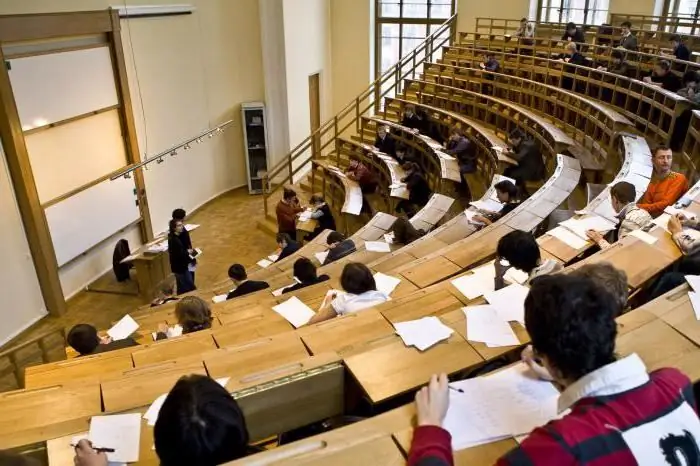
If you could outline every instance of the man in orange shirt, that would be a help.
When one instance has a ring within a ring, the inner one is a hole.
[[[665,208],[675,203],[688,189],[688,181],[684,175],[671,170],[673,155],[671,149],[665,146],[658,146],[654,149],[652,157],[653,171],[651,180],[645,193],[636,205],[650,213],[652,217],[656,217],[662,214]]]

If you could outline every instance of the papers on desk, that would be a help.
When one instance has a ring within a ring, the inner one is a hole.
[[[700,296],[697,292],[693,291],[689,291],[691,292],[688,292],[689,299],[693,308],[694,313],[696,318],[696,320],[700,320]]]
[[[326,251],[318,252],[314,254],[314,255],[319,262],[320,264],[324,264],[329,252],[327,249]]]
[[[616,226],[616,224],[605,218],[597,215],[590,215],[579,219],[570,219],[559,223],[559,225],[571,231],[581,238],[587,240],[586,230],[592,230],[603,233],[613,230]]]
[[[501,211],[503,207],[503,204],[495,200],[491,199],[483,200],[478,200],[472,202],[469,204],[480,210],[490,212],[497,213]]]
[[[262,268],[266,268],[270,266],[273,262],[269,260],[265,259],[263,259],[257,262],[257,264]]]
[[[167,241],[163,241],[152,245],[148,247],[147,251],[151,253],[157,253],[164,252],[168,250],[168,243]]]
[[[218,304],[227,300],[228,293],[224,294],[223,294],[215,296],[212,299],[213,302]]]
[[[393,244],[394,240],[394,233],[392,232],[388,233],[383,235],[384,239],[387,244]]]
[[[110,462],[132,463],[139,461],[139,454],[141,423],[141,413],[135,413],[133,414],[127,414],[104,416],[95,416],[91,418],[89,433],[88,438],[95,447],[115,449],[114,453],[107,453],[107,457]]]
[[[431,316],[416,320],[397,323],[394,324],[396,332],[407,346],[415,346],[418,350],[423,351],[448,338],[454,333],[454,330],[442,323],[438,317]]]
[[[696,275],[686,275],[685,278],[688,283],[692,289],[693,291],[700,292],[700,276]]]
[[[310,220],[311,220],[311,216],[313,212],[314,211],[310,209],[306,209],[306,210],[300,213],[299,216],[299,221],[302,222],[306,222]]]
[[[471,300],[479,297],[489,292],[493,292],[495,287],[495,269],[491,263],[473,270],[471,275],[465,275],[456,279],[451,281],[452,285],[466,297]]]
[[[166,333],[167,338],[172,338],[181,336],[183,333],[183,328],[178,324],[168,328],[165,333]],[[152,337],[155,342],[157,339],[157,332],[152,332]]]
[[[670,233],[668,229],[668,222],[671,216],[670,214],[664,213],[652,221],[652,223]]]
[[[558,239],[573,249],[578,250],[584,248],[588,243],[588,242],[564,227],[558,226],[553,229],[548,231],[547,234]]]
[[[366,251],[381,252],[391,252],[391,248],[390,245],[384,242],[376,241],[368,241],[364,242]]]
[[[114,341],[126,339],[138,329],[140,325],[129,315],[125,315],[120,321],[107,331],[107,333]]]
[[[279,259],[279,255],[275,254],[273,254],[268,256],[268,260],[269,260],[274,263],[275,262]]]
[[[453,390],[449,392],[450,402],[444,425],[452,437],[452,449],[458,450],[530,432],[533,428],[544,424],[557,417],[557,402],[559,394],[551,383],[534,378],[525,364],[521,363],[490,376],[474,378],[450,384],[455,388],[462,389],[462,393]]]
[[[467,209],[464,212],[465,216],[466,216],[469,223],[474,225],[481,226],[485,225],[484,223],[480,221],[474,220],[474,216],[479,215],[479,212]]]
[[[388,187],[391,189],[397,189],[406,188],[406,184],[404,183],[393,183]]]
[[[697,216],[691,212],[672,206],[669,206],[665,208],[664,213],[671,215],[681,215],[688,219],[695,219]]]
[[[511,284],[515,283],[523,285],[528,281],[529,275],[525,272],[521,270],[514,267],[510,267],[504,275],[504,279],[507,283]]]
[[[386,275],[380,272],[378,272],[374,274],[375,281],[377,290],[382,292],[389,296],[400,283],[401,281],[400,279],[392,276]]]
[[[519,340],[508,322],[501,318],[494,307],[487,305],[465,307],[462,309],[466,317],[467,340],[485,343],[489,347],[515,346],[520,344]]]
[[[272,308],[275,312],[279,314],[292,324],[296,329],[304,325],[315,315],[314,311],[307,306],[300,300],[296,297],[293,297],[288,300]]]
[[[524,325],[524,302],[529,292],[529,288],[516,283],[496,291],[485,293],[484,297],[497,312],[502,319],[506,321],[517,321]]]
[[[643,241],[648,244],[653,245],[658,239],[650,234],[645,232],[640,229],[636,229],[629,233],[629,236],[632,236],[637,238]]]

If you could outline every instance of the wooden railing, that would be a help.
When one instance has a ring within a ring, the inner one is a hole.
[[[395,65],[384,73],[334,117],[326,122],[298,145],[279,163],[270,169],[263,181],[266,188],[264,196],[264,209],[266,217],[270,208],[269,204],[271,197],[287,183],[296,182],[295,176],[304,170],[312,160],[328,155],[334,151],[336,138],[354,128],[355,133],[359,132],[361,116],[370,115],[380,109],[384,96],[400,93],[403,80],[409,77],[415,77],[421,70],[423,63],[431,61],[441,52],[443,46],[451,44],[456,36],[456,13],[444,23],[431,35]]]
[[[614,27],[619,27],[622,22],[627,21],[632,22],[633,30],[648,31],[659,31],[690,35],[697,35],[700,31],[700,20],[694,18],[682,17],[617,14],[611,14],[608,23]],[[475,25],[475,31],[480,33],[513,34],[520,25],[520,19],[514,19],[483,17],[477,17]],[[562,29],[568,23],[529,21],[535,28],[542,27],[546,29],[558,27]],[[580,25],[586,31],[596,30],[601,26],[589,24]]]

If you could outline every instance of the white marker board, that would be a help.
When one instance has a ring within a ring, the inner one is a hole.
[[[136,204],[135,185],[133,178],[119,178],[114,181],[107,180],[47,208],[45,212],[59,267],[73,259],[140,218],[140,211]]]

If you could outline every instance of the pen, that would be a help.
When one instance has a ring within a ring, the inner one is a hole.
[[[449,389],[460,393],[464,393],[464,391],[463,389],[454,387],[450,385],[448,385],[448,387]]]
[[[112,448],[96,447],[92,447],[92,449],[99,453],[114,453],[116,449]],[[71,443],[70,446],[74,448],[76,448],[78,445],[74,443]]]

